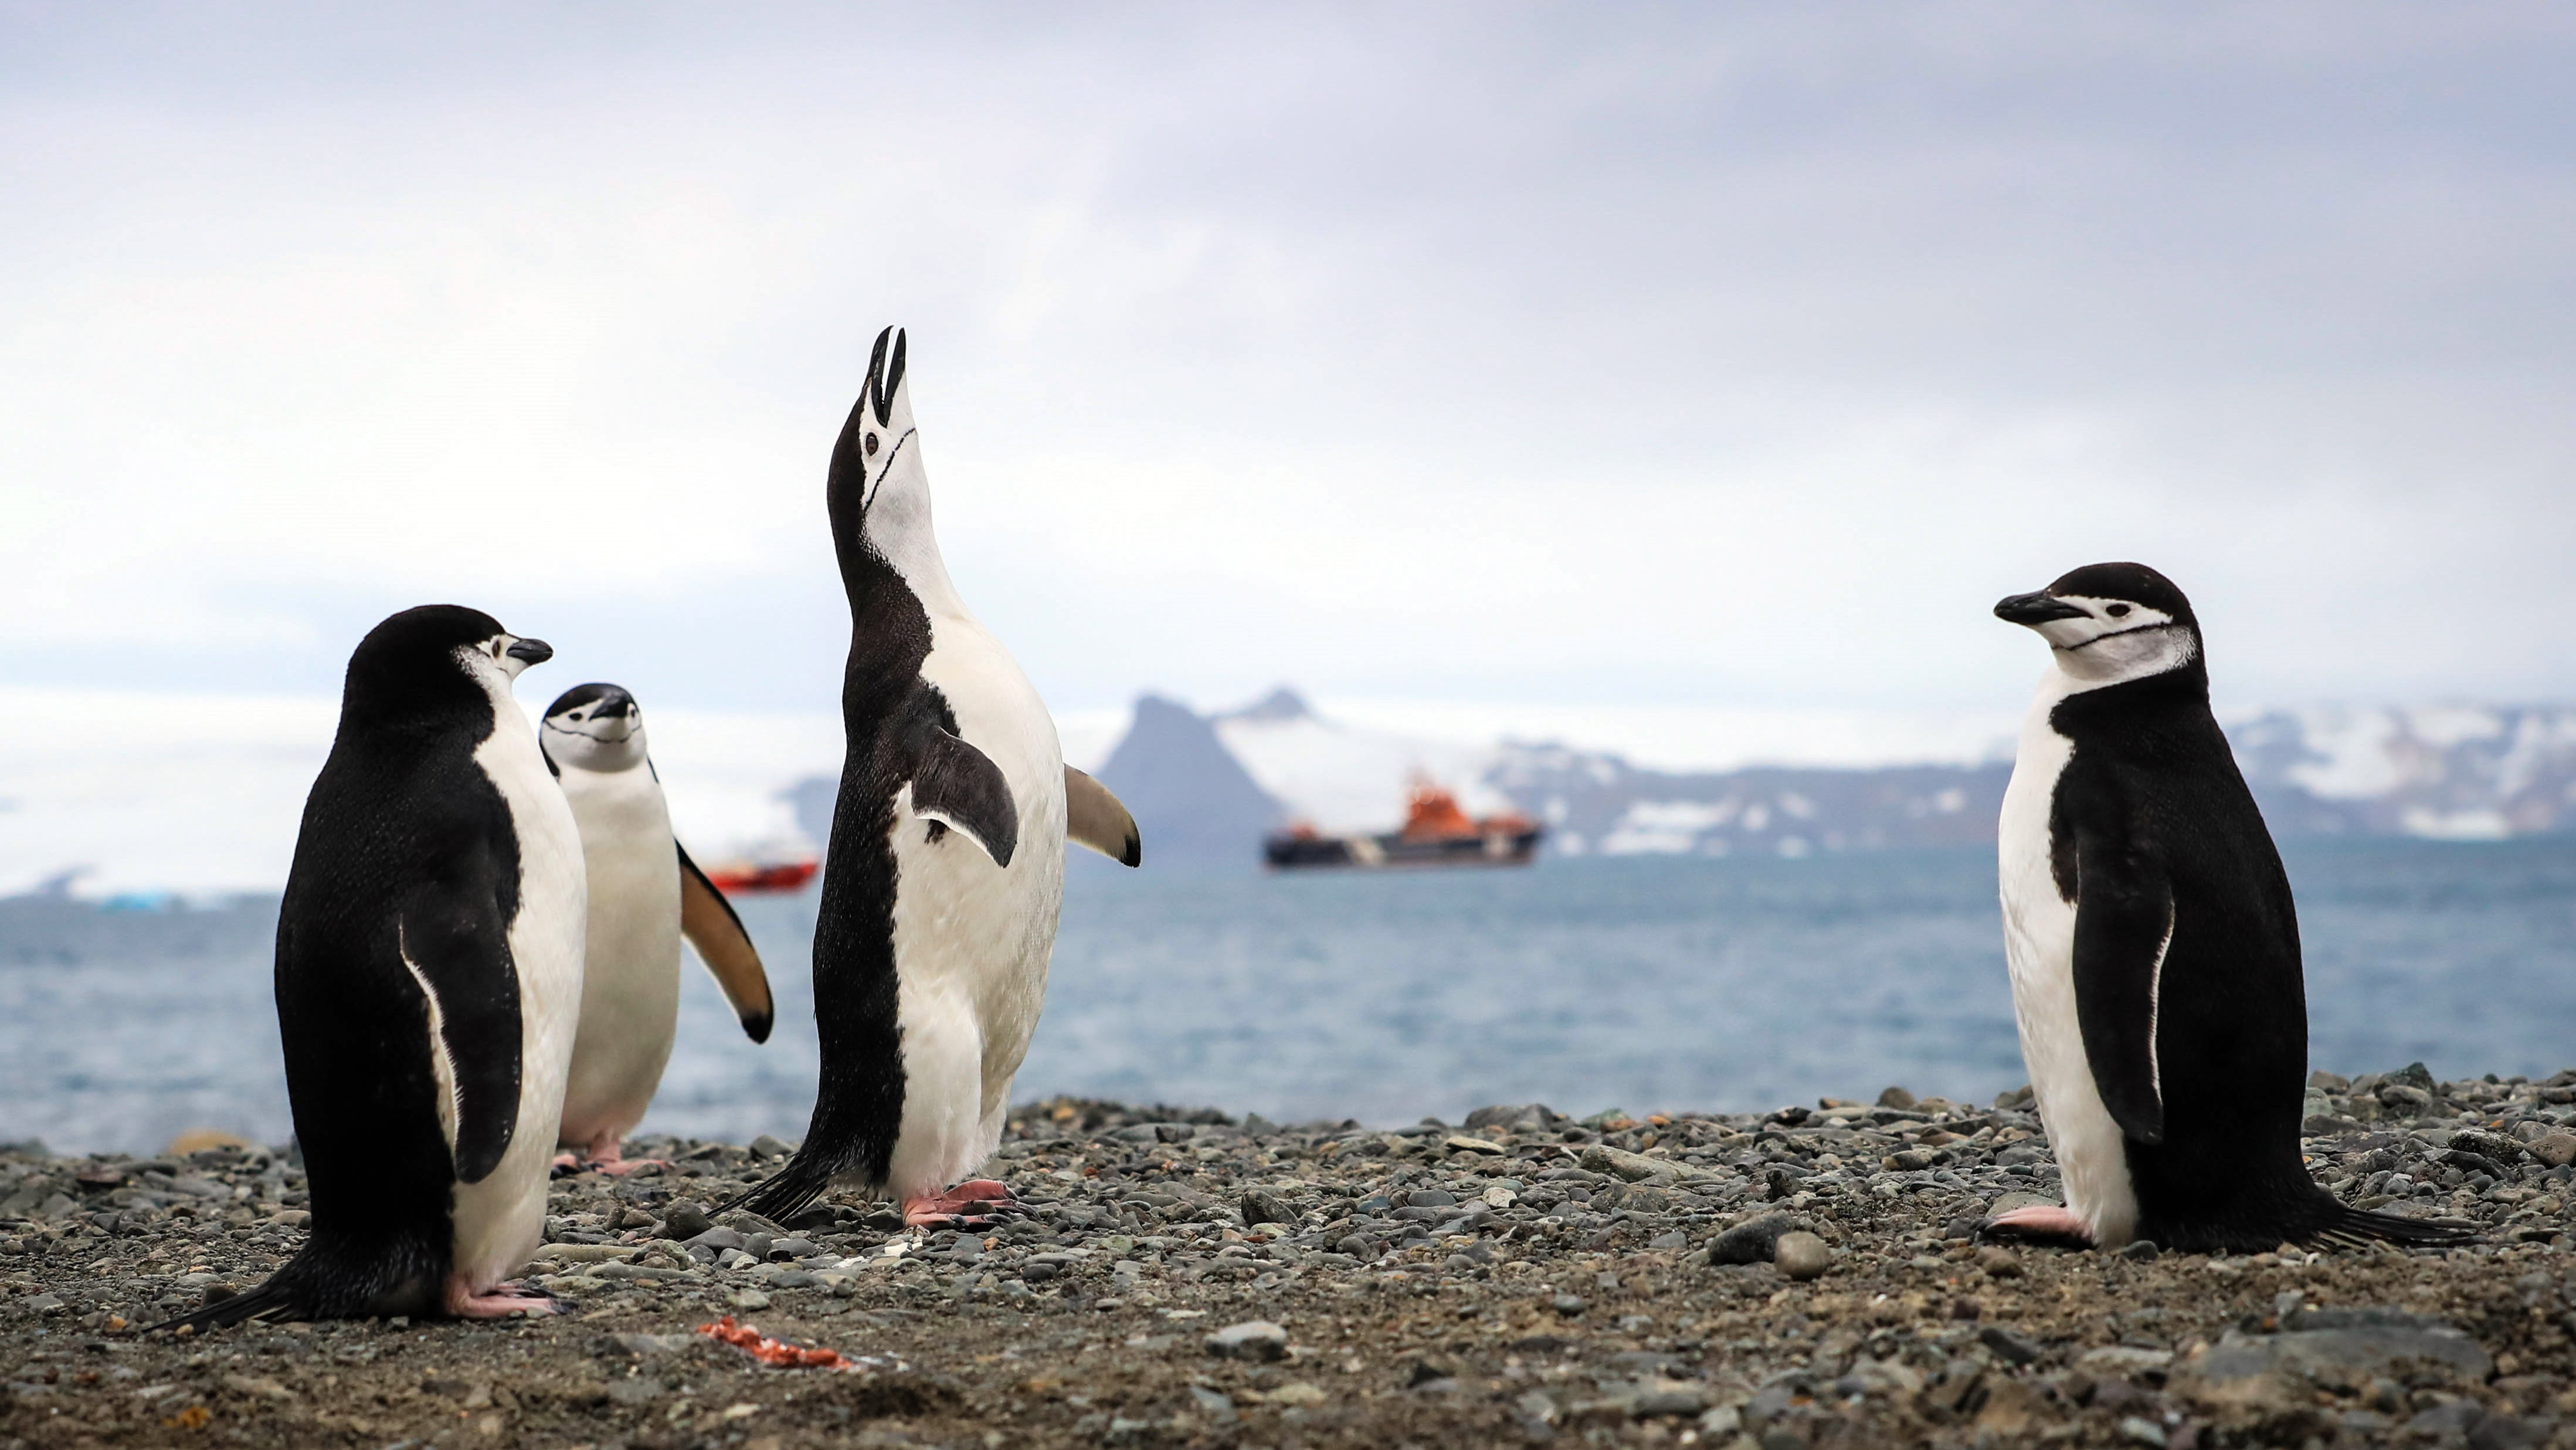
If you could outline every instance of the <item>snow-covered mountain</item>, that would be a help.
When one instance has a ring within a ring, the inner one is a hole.
[[[2398,834],[2441,839],[2495,839],[2576,829],[2576,706],[2439,706],[2315,709],[2263,713],[2232,724],[2228,734],[2276,832],[2287,834]]]
[[[1387,829],[1401,818],[1408,781],[1424,775],[1454,790],[1472,814],[1515,809],[1550,825],[1549,850],[1559,854],[1779,854],[1991,841],[2010,764],[1998,758],[1849,768],[1764,766],[1708,771],[1653,769],[1613,752],[1559,744],[1475,743],[1418,737],[1339,722],[1285,687],[1242,709],[1190,718],[1169,701],[1152,701],[1155,749],[1119,747],[1121,792],[1147,791],[1167,813],[1191,793],[1186,781],[1161,782],[1165,757],[1195,780],[1225,777],[1224,831],[1188,830],[1184,855],[1213,864],[1251,863],[1260,826],[1241,779],[1208,766],[1205,744],[1218,743],[1283,819],[1303,819],[1329,832]],[[2576,829],[2576,706],[2432,707],[2280,710],[2243,717],[2228,727],[2243,768],[2277,835],[2400,834],[2440,838],[2494,838]],[[1202,721],[1211,743],[1166,715]],[[1176,732],[1193,736],[1190,750],[1175,749]]]

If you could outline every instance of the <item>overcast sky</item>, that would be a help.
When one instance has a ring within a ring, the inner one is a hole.
[[[1497,704],[2017,709],[2043,655],[1988,607],[2085,561],[2136,557],[2171,573],[2201,608],[2223,702],[2567,698],[2576,660],[2565,604],[2576,543],[2576,12],[2562,6],[2018,6],[294,7],[0,5],[0,676],[15,684],[328,693],[356,636],[385,612],[436,598],[480,605],[564,652],[549,688],[600,677],[693,709],[828,709],[847,635],[821,504],[826,454],[881,324],[903,323],[944,550],[964,592],[1062,710],[1098,709],[1150,687],[1225,706],[1284,679],[1326,696]]]

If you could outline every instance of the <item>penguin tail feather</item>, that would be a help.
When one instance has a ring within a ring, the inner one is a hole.
[[[2406,1247],[2454,1247],[2476,1242],[2478,1236],[2473,1225],[2456,1222],[2415,1220],[2358,1209],[2334,1201],[2321,1218],[2296,1237],[2304,1244],[2356,1248],[2378,1243]]]
[[[255,1288],[218,1301],[192,1313],[149,1326],[141,1332],[146,1334],[185,1329],[198,1331],[232,1326],[254,1319],[276,1320],[297,1317],[302,1309],[294,1289],[274,1276]]]
[[[776,1173],[716,1208],[715,1213],[744,1209],[776,1222],[814,1202],[830,1185],[835,1172],[800,1152]]]

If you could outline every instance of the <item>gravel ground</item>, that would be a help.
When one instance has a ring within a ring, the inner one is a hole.
[[[2054,1196],[2056,1176],[2024,1093],[1981,1108],[1887,1094],[1762,1115],[1565,1118],[1531,1105],[1386,1131],[1064,1099],[1023,1109],[994,1164],[1031,1212],[980,1233],[905,1231],[883,1205],[829,1199],[782,1224],[704,1210],[762,1174],[787,1145],[640,1141],[670,1167],[619,1181],[588,1174],[557,1181],[537,1280],[569,1303],[565,1316],[502,1324],[325,1323],[144,1336],[134,1329],[258,1282],[301,1238],[301,1176],[284,1151],[231,1145],[153,1160],[52,1157],[30,1144],[0,1154],[0,1447],[106,1444],[798,1446],[1689,1444],[1736,1447],[1923,1445],[2576,1445],[2576,1258],[2568,1253],[2576,1076],[2440,1084],[2419,1068],[2349,1082],[2321,1073],[2309,1101],[2312,1167],[2349,1201],[2478,1224],[2486,1240],[2471,1249],[2206,1256],[2064,1252],[1978,1244],[1974,1223],[2018,1195]],[[792,1343],[838,1349],[847,1368],[775,1368],[695,1330],[726,1315]]]

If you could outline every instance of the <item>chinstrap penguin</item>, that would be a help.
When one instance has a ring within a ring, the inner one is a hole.
[[[1009,653],[970,613],[951,583],[933,535],[929,492],[907,388],[905,336],[889,327],[876,339],[864,387],[832,450],[827,509],[853,624],[842,694],[846,753],[823,875],[812,963],[821,1062],[818,1098],[807,1135],[790,1163],[740,1201],[773,1219],[795,1212],[835,1182],[897,1198],[909,1223],[960,1222],[975,1205],[1008,1205],[1002,1183],[969,1177],[997,1147],[1013,1081],[1039,1017],[1059,911],[1067,834],[1132,866],[1141,853],[1132,817],[1102,786],[1064,765],[1050,713]]]
[[[2202,634],[2186,597],[2152,568],[2111,562],[2074,570],[2039,592],[2004,598],[1993,612],[2045,638],[2054,659],[2024,723],[1999,825],[1999,883],[2016,1018],[2041,1117],[2062,1174],[2065,1205],[2015,1209],[1987,1227],[2117,1247],[2141,1238],[2186,1252],[2263,1251],[2286,1241],[2458,1242],[2455,1230],[2349,1208],[2308,1177],[2299,1143],[2308,1049],[2301,958],[2292,892],[2270,835],[2210,709]]]
[[[765,1042],[772,1026],[773,1000],[759,955],[729,904],[676,841],[637,701],[615,684],[587,683],[568,690],[550,705],[540,725],[540,746],[558,778],[579,827],[588,883],[588,930],[579,1024],[561,1116],[558,1167],[588,1166],[615,1175],[652,1161],[622,1159],[622,1141],[649,1107],[672,1048],[677,1018],[682,937],[693,943],[753,1042]]]
[[[483,1318],[548,1311],[554,1302],[505,1282],[539,1246],[550,1158],[581,1001],[586,883],[577,826],[510,691],[519,671],[552,655],[544,642],[515,637],[487,614],[455,606],[424,606],[391,616],[368,634],[350,658],[337,736],[309,796],[280,912],[274,982],[293,1120],[308,1174],[312,1233],[302,1250],[263,1285],[176,1322],[210,1326],[263,1317],[434,1315]]]

